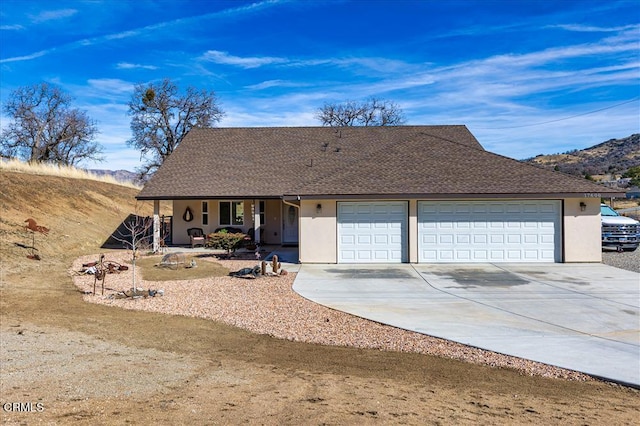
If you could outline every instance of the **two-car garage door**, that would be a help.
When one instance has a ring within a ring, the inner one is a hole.
[[[560,202],[555,200],[532,200],[530,201],[486,201],[464,202],[460,201],[444,202],[418,202],[418,262],[560,262]]]
[[[338,263],[389,263],[409,261],[408,252],[409,232],[417,232],[418,261],[424,263],[447,262],[561,262],[560,225],[560,200],[511,200],[507,201],[418,201],[417,206],[417,230],[408,230],[408,202],[338,202]]]

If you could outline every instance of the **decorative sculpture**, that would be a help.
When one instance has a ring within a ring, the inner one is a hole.
[[[34,219],[28,218],[25,222],[27,225],[24,226],[25,231],[31,231],[32,237],[31,254],[27,255],[27,258],[34,260],[41,260],[40,256],[36,253],[37,249],[35,246],[35,232],[40,233],[46,235],[49,233],[49,229],[43,226],[38,225]]]
[[[49,229],[43,226],[37,225],[36,221],[31,218],[29,218],[24,222],[28,224],[26,225],[25,226],[25,231],[30,230],[34,232],[38,232],[44,234],[44,235],[48,235],[49,231]]]

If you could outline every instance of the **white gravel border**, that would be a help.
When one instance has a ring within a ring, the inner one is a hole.
[[[274,277],[263,277],[253,280],[228,277],[216,277],[194,280],[154,282],[143,281],[138,273],[135,286],[145,289],[164,289],[164,296],[138,299],[114,299],[113,294],[132,288],[132,270],[107,275],[105,283],[105,295],[101,296],[101,286],[98,281],[97,295],[92,295],[94,280],[93,275],[79,275],[83,264],[98,260],[98,255],[88,255],[75,260],[69,272],[87,302],[129,309],[210,319],[257,333],[293,341],[321,344],[426,354],[466,361],[471,363],[515,369],[525,375],[559,378],[580,381],[595,380],[585,374],[519,358],[508,356],[381,324],[328,308],[305,299],[292,290],[295,273]],[[197,262],[216,261],[233,271],[256,265],[256,261],[226,260],[199,258]],[[130,255],[125,252],[111,252],[106,255],[106,260],[129,265]]]

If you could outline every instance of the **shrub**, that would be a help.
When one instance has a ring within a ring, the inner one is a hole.
[[[209,234],[206,246],[211,247],[215,249],[224,249],[229,253],[239,248],[245,237],[245,234],[241,233],[229,233],[224,230],[223,231]]]

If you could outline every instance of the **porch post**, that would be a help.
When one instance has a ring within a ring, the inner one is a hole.
[[[260,218],[260,204],[259,200],[255,199],[253,200],[254,206],[254,240],[256,244],[260,244],[260,225],[261,227]]]
[[[159,215],[160,209],[160,200],[154,200],[153,217],[153,252],[156,253],[160,250],[160,219]]]

